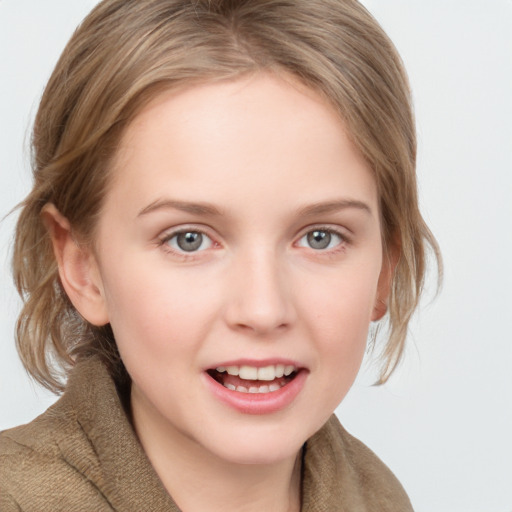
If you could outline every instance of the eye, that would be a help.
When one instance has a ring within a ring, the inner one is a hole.
[[[331,230],[323,229],[317,229],[310,231],[300,238],[297,246],[306,247],[316,250],[324,250],[333,248],[341,244],[344,240],[341,235]]]
[[[172,234],[162,242],[168,245],[174,250],[178,252],[188,252],[186,253],[196,252],[208,249],[213,245],[212,239],[202,232],[190,230],[192,231],[184,231]]]

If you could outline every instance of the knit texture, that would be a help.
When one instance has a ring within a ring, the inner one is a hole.
[[[122,406],[113,380],[99,359],[94,357],[77,365],[71,374],[65,394],[42,415],[29,424],[0,433],[0,512],[97,512],[110,511],[179,512],[179,508],[166,491],[142,449]],[[366,446],[346,432],[333,415],[325,426],[306,443],[303,462],[302,499],[302,512],[412,512],[409,499],[393,474]]]

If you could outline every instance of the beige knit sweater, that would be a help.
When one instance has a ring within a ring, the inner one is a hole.
[[[115,510],[121,512],[180,512],[178,507],[166,491],[145,455],[127,418],[116,391],[115,384],[103,364],[96,357],[78,365],[72,373],[65,393],[60,400],[30,424],[5,431],[0,434],[0,512],[98,512]],[[367,447],[347,433],[333,416],[322,429],[307,442],[304,456],[302,490],[302,512],[411,512],[412,508],[408,497],[392,473]]]

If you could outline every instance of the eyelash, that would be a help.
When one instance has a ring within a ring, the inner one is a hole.
[[[159,245],[167,252],[184,260],[188,260],[196,258],[197,254],[211,248],[212,246],[219,245],[205,230],[199,228],[191,227],[189,228],[181,228],[175,231],[169,232],[163,235],[159,240]],[[330,227],[320,226],[314,226],[307,229],[297,240],[294,245],[312,250],[315,253],[324,253],[333,255],[345,249],[348,244],[350,244],[350,239],[343,233],[339,230],[334,229]],[[198,234],[210,241],[208,247],[199,250],[187,251],[180,248],[174,248],[168,244],[173,239],[189,233]],[[333,247],[329,247],[316,249],[310,246],[299,245],[301,241],[314,232],[321,232],[338,238],[339,242]]]

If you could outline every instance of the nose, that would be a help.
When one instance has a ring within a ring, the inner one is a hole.
[[[295,312],[291,287],[282,263],[272,250],[259,250],[238,258],[231,268],[229,283],[228,302],[226,306],[226,320],[229,326],[233,329],[244,331],[260,336],[267,335],[288,329],[295,320]]]

